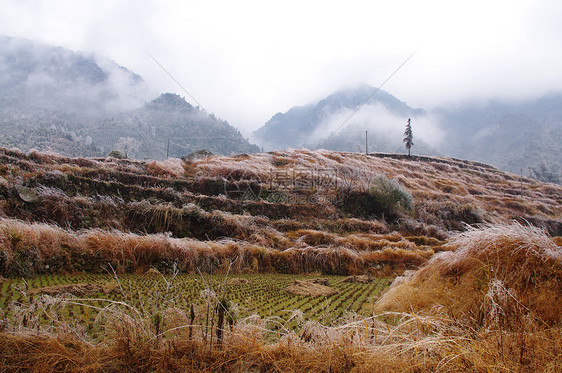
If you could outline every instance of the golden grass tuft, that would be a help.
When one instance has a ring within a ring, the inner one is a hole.
[[[175,158],[171,158],[161,161],[151,161],[146,164],[146,170],[148,174],[159,177],[167,177],[174,178],[183,177],[185,173],[184,164],[182,160]]]
[[[443,252],[436,255],[410,278],[387,292],[377,304],[377,310],[390,310],[402,312],[411,311],[432,314],[443,314],[456,319],[468,319],[479,325],[485,324],[500,319],[504,322],[510,321],[516,324],[524,317],[531,318],[547,325],[554,325],[562,321],[562,250],[543,230],[530,226],[524,226],[518,223],[489,225],[480,228],[471,228],[452,239],[451,244],[459,248],[453,252]]]

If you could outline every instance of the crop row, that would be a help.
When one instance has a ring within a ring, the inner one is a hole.
[[[89,331],[95,331],[98,314],[109,306],[124,304],[147,314],[155,314],[170,308],[182,310],[186,315],[192,307],[201,319],[208,301],[227,301],[234,318],[241,318],[256,314],[262,317],[277,317],[286,321],[293,318],[296,310],[300,310],[299,320],[293,320],[291,326],[306,320],[317,320],[325,324],[333,324],[348,313],[369,314],[370,306],[388,284],[388,279],[376,279],[366,284],[344,282],[344,276],[324,276],[338,293],[330,296],[302,296],[289,294],[284,290],[295,281],[314,277],[307,275],[263,274],[239,275],[235,278],[218,275],[191,275],[165,276],[157,274],[143,275],[127,274],[116,278],[108,274],[55,275],[40,276],[28,279],[8,279],[0,283],[0,316],[5,320],[15,321],[22,309],[28,309],[28,317],[19,323],[29,323],[33,318],[38,325],[64,321],[82,325]],[[29,316],[29,309],[33,309],[36,314]],[[57,304],[55,311],[53,304]]]

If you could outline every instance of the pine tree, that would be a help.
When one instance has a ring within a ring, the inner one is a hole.
[[[413,141],[413,137],[411,125],[411,119],[409,118],[407,122],[405,131],[404,132],[404,138],[403,140],[408,151],[408,156],[410,156],[410,150],[413,145],[414,145]]]

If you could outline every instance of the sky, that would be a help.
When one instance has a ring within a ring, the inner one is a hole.
[[[234,125],[246,134],[260,127],[276,113],[319,100],[339,89],[365,83],[377,88],[405,62],[382,88],[415,108],[427,109],[468,100],[475,101],[488,99],[517,100],[535,98],[552,91],[562,91],[562,3],[558,0],[496,0],[446,1],[431,0],[321,1],[254,1],[98,0],[90,1],[72,0],[0,0],[0,34],[27,38],[88,53],[103,54],[142,76],[156,92],[174,92]],[[181,85],[183,89],[155,62],[153,58]]]

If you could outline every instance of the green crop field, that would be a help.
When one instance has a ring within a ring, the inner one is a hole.
[[[40,276],[27,279],[7,279],[0,286],[0,302],[1,316],[6,320],[18,320],[29,326],[35,322],[37,328],[58,322],[70,322],[92,332],[99,331],[100,315],[119,308],[129,314],[152,315],[166,312],[171,309],[186,313],[190,313],[193,305],[194,319],[202,322],[207,305],[221,303],[227,304],[230,321],[256,315],[265,318],[276,318],[287,327],[296,326],[296,318],[301,321],[316,320],[325,325],[334,324],[349,314],[369,315],[373,303],[388,285],[389,281],[385,278],[375,279],[368,283],[347,283],[344,276],[321,276],[327,279],[330,287],[339,292],[329,296],[307,296],[290,294],[284,290],[298,280],[313,279],[319,277],[311,275],[261,274],[246,274],[233,276],[180,274],[176,276],[155,274],[127,274],[116,277],[108,274],[89,274],[67,275],[58,274]]]

